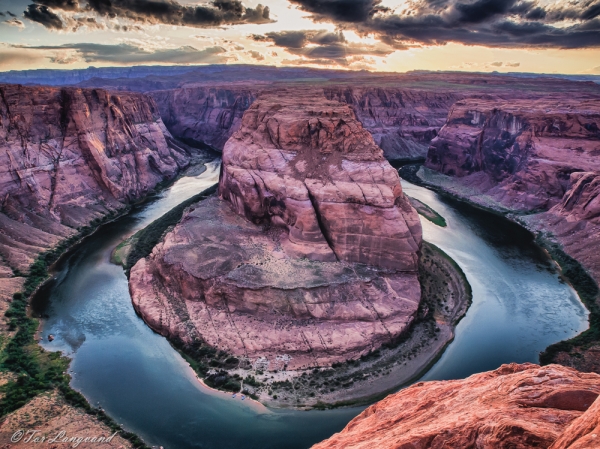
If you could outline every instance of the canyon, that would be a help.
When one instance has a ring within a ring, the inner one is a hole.
[[[27,87],[3,84],[0,88],[0,163],[3,169],[0,173],[1,222],[0,249],[2,272],[8,275],[26,273],[38,254],[75,235],[83,228],[120,212],[129,204],[146,196],[159,184],[174,178],[192,160],[193,152],[186,146],[175,141],[165,127],[154,102],[143,94],[121,92],[112,93],[98,89]]]
[[[83,80],[88,87],[47,88],[0,85],[0,157],[4,169],[0,175],[0,292],[5,310],[38,255],[120,213],[175,177],[191,163],[205,160],[201,148],[208,146],[224,153],[219,195],[191,206],[146,259],[142,259],[131,269],[130,288],[134,308],[154,330],[185,346],[199,340],[260,371],[307,370],[362,358],[405,336],[418,318],[422,293],[418,278],[419,254],[423,249],[419,219],[402,190],[397,174],[385,159],[399,161],[427,159],[418,175],[426,184],[515,219],[578,261],[597,282],[600,276],[599,237],[600,106],[597,85],[549,79],[534,80],[486,75],[411,74],[404,76],[367,76],[331,74],[328,81],[295,82],[302,72],[290,72],[290,80],[278,81],[267,69],[251,84],[238,72],[230,83],[217,71],[199,83],[198,74],[186,70],[174,75],[121,78]],[[510,365],[460,381],[421,383],[389,397],[363,412],[342,433],[316,447],[394,447],[400,444],[443,444],[448,441],[467,447],[474,441],[501,446],[502,440],[520,447],[588,448],[597,432],[598,418],[598,377],[558,366]],[[552,361],[584,371],[600,371],[600,345],[588,342],[555,352]]]
[[[347,105],[308,93],[295,93],[293,100],[264,95],[244,112],[240,129],[225,143],[218,197],[193,205],[172,232],[168,233],[147,259],[141,259],[130,271],[130,288],[134,306],[149,325],[162,334],[189,343],[198,339],[256,365],[258,360],[268,370],[314,368],[357,358],[402,335],[415,318],[420,298],[417,254],[421,244],[421,226],[416,212],[402,192],[398,176]]]

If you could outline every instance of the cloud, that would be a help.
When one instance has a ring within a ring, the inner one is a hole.
[[[64,28],[63,22],[59,16],[52,11],[46,6],[35,4],[29,5],[27,10],[23,13],[26,18],[30,20],[41,24],[47,28],[59,30]]]
[[[70,11],[74,11],[79,9],[79,4],[78,0],[34,0],[35,3],[41,5],[46,6],[50,8]]]
[[[18,51],[12,50],[4,50],[0,48],[0,67],[8,66],[10,68],[16,64],[33,64],[44,61],[41,55],[33,54],[29,52]]]
[[[490,65],[494,67],[499,67],[503,66],[503,62],[492,62]]]
[[[505,65],[508,67],[518,67],[520,66],[520,62],[507,62]]]
[[[149,1],[133,0],[88,0],[88,9],[101,15],[113,18],[120,17],[151,24],[163,24],[199,27],[209,27],[248,23],[271,23],[269,6],[259,5],[255,8],[247,8],[238,0],[215,0],[205,5],[184,5],[171,0],[153,0]]]
[[[319,21],[330,20],[336,22],[344,22],[357,23],[366,21],[373,17],[376,13],[388,12],[389,8],[381,6],[382,0],[288,0],[293,4],[299,5],[301,10],[312,13],[314,18]]]
[[[58,29],[70,30],[70,22],[78,19],[71,17],[63,20],[54,10],[61,10],[72,13],[79,13],[86,12],[113,19],[118,18],[149,24],[163,24],[179,26],[206,27],[252,23],[256,24],[273,22],[270,18],[270,10],[268,6],[258,5],[254,8],[246,8],[240,0],[215,0],[202,5],[184,5],[172,0],[86,0],[85,4],[80,4],[78,0],[33,0],[34,4],[29,5],[24,16],[51,29]]]
[[[306,59],[306,63],[323,65],[327,60],[326,64],[347,65],[351,62],[347,59],[354,56],[386,56],[392,53],[394,49],[380,45],[371,45],[352,43],[348,42],[342,32],[330,32],[323,30],[301,30],[293,31],[270,32],[263,35],[253,35],[252,38],[256,41],[270,42],[292,54]],[[302,59],[287,61],[294,64],[300,64]]]
[[[583,0],[559,6],[553,3],[540,3],[536,0],[410,0],[409,7],[399,13],[382,7],[380,0],[288,0],[293,4],[298,5],[301,10],[311,13],[312,19],[316,22],[328,21],[347,29],[353,29],[360,35],[374,35],[381,41],[398,49],[408,48],[415,45],[443,45],[449,42],[494,47],[517,48],[527,47],[534,48],[575,48],[600,47],[600,0]]]
[[[252,58],[256,60],[261,61],[265,60],[265,57],[260,52],[252,50],[251,49],[248,53]]]
[[[3,22],[7,24],[7,25],[23,29],[25,27],[24,23],[20,20],[15,18],[10,18],[12,19],[6,20]]]
[[[78,60],[82,60],[87,63],[104,62],[122,64],[167,63],[176,64],[225,63],[229,58],[225,55],[226,49],[216,46],[199,50],[191,46],[168,49],[163,48],[148,50],[135,45],[129,44],[106,45],[91,43],[79,43],[77,44],[68,44],[57,46],[20,46],[15,48],[49,51],[65,52],[70,51],[68,55],[75,55]],[[62,63],[66,58],[62,52],[49,57],[51,62]]]

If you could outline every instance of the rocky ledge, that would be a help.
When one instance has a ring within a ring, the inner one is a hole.
[[[464,380],[421,382],[390,396],[368,408],[353,420],[339,433],[312,447],[316,449],[360,448],[478,448],[482,447],[523,449],[535,447],[557,449],[590,449],[597,446],[600,439],[600,398],[600,374],[582,373],[557,365],[542,367],[532,364],[510,364],[493,371],[476,374]]]
[[[418,253],[421,243],[421,226],[416,212],[402,191],[397,172],[390,166],[368,132],[363,129],[349,106],[324,99],[320,93],[266,96],[256,101],[244,114],[241,127],[225,145],[218,197],[192,206],[179,223],[150,254],[130,270],[130,290],[134,306],[148,324],[162,334],[189,344],[197,340],[246,360],[266,370],[310,368],[355,359],[402,335],[414,320],[419,306]]]

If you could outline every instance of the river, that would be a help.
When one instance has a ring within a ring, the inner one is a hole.
[[[164,338],[150,330],[135,313],[131,304],[126,277],[121,267],[109,263],[111,252],[117,244],[186,199],[218,181],[219,164],[209,164],[207,171],[197,176],[182,178],[155,198],[136,208],[125,217],[104,226],[57,265],[54,280],[35,300],[34,310],[43,316],[43,335],[54,334],[55,341],[41,343],[47,350],[59,350],[71,357],[72,387],[83,393],[92,405],[101,407],[126,429],[138,434],[150,445],[162,446],[168,449],[211,448],[306,448],[338,431],[364,408],[351,408],[323,411],[270,410],[254,402],[231,398],[229,394],[212,391],[202,386],[189,366]],[[587,312],[572,289],[560,281],[553,264],[542,250],[533,243],[531,235],[512,223],[403,181],[405,192],[429,205],[446,219],[448,227],[441,228],[423,219],[424,237],[444,250],[461,266],[473,288],[473,305],[458,326],[456,339],[423,378],[427,380],[460,378],[510,362],[537,361],[538,353],[551,343],[570,337],[587,328]]]

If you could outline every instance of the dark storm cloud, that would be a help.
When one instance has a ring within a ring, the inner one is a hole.
[[[218,46],[206,48],[201,50],[189,46],[172,49],[164,49],[146,50],[130,44],[107,45],[91,43],[82,43],[78,44],[69,44],[57,46],[30,46],[14,47],[37,50],[62,52],[69,51],[73,52],[81,59],[88,63],[99,62],[106,62],[123,64],[164,63],[190,64],[205,63],[223,63],[227,61],[226,50]]]
[[[180,26],[205,27],[251,23],[271,23],[269,6],[258,5],[254,8],[246,8],[240,0],[217,0],[201,5],[183,5],[173,0],[89,0],[81,3],[77,0],[33,0],[35,4],[30,5],[24,13],[26,17],[52,29],[67,29],[66,25],[54,11],[58,10],[93,13],[112,18],[123,18],[149,24],[164,24]]]
[[[79,4],[78,0],[34,0],[35,3],[41,5],[46,6],[50,8],[74,11],[79,9]]]
[[[380,0],[288,0],[293,4],[298,5],[301,10],[311,13],[314,21],[329,21],[348,29],[353,29],[363,35],[375,35],[381,41],[397,49],[407,48],[415,44],[442,45],[449,42],[496,47],[534,47],[579,48],[600,46],[600,34],[597,21],[600,15],[600,0],[586,0],[569,2],[562,5],[543,5],[534,0],[413,0],[408,9],[399,13],[382,8]]]
[[[174,1],[166,0],[88,0],[88,9],[102,15],[110,17],[122,17],[153,24],[159,23],[172,25],[204,27],[246,23],[266,23],[271,21],[269,16],[270,12],[268,7],[259,5],[255,8],[247,8],[238,0],[216,0],[205,5],[183,5]]]
[[[299,5],[301,10],[312,13],[317,19],[324,20],[331,20],[335,22],[349,22],[353,23],[364,22],[378,12],[386,12],[390,9],[381,6],[382,0],[289,0],[290,3]]]
[[[342,32],[328,32],[324,30],[301,30],[299,31],[292,31],[270,32],[263,35],[253,35],[253,40],[272,42],[275,46],[282,47],[291,54],[305,58],[294,62],[299,63],[324,64],[324,60],[329,64],[348,65],[349,58],[359,56],[388,56],[393,50],[388,47],[349,43],[345,38]]]
[[[59,30],[64,28],[64,25],[60,17],[51,10],[46,6],[35,4],[31,4],[23,14],[26,18],[30,20],[41,24],[47,28]]]

